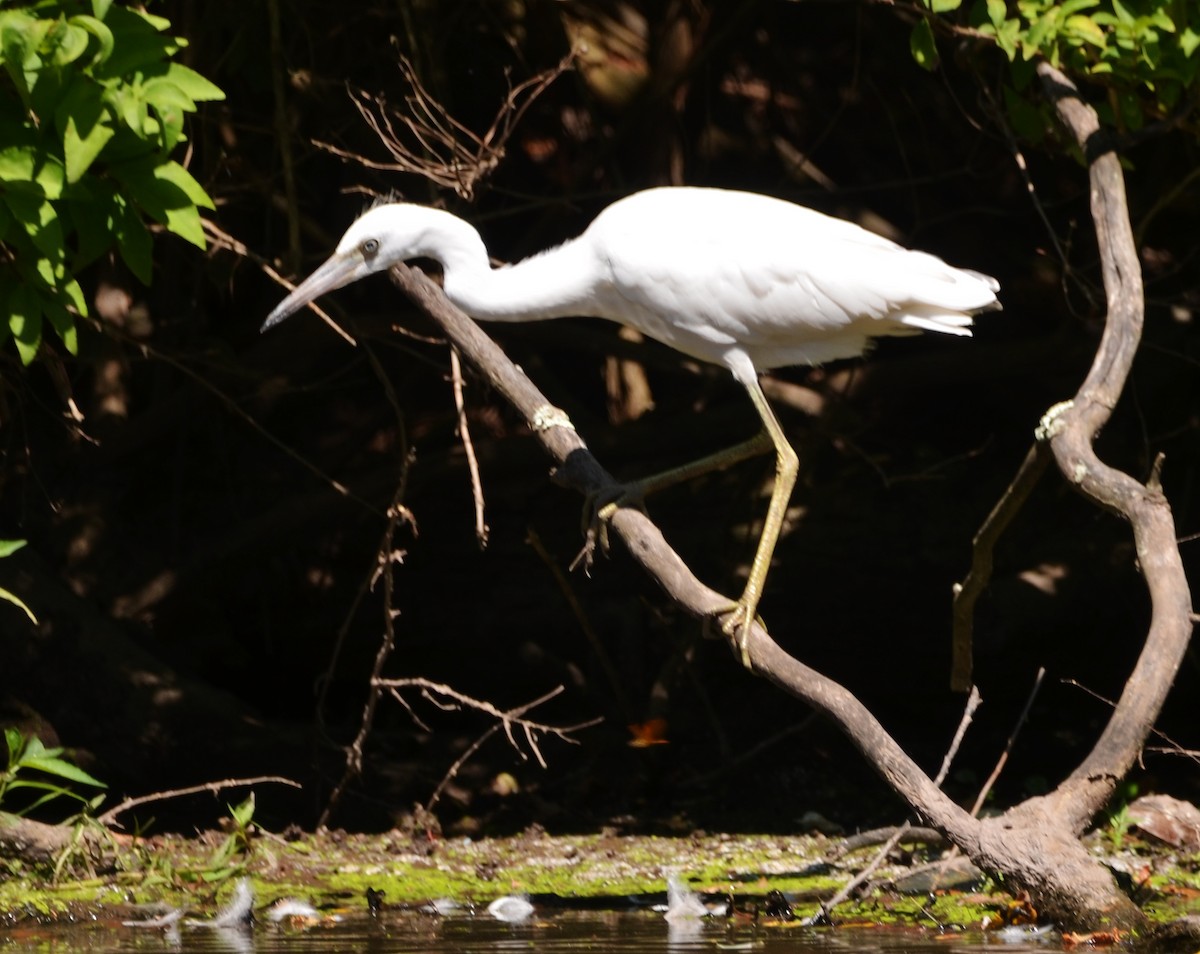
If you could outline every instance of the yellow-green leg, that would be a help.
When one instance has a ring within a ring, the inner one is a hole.
[[[757,619],[757,607],[763,592],[775,548],[798,473],[798,457],[788,441],[763,392],[753,371],[748,375],[741,374],[735,369],[735,374],[746,388],[763,422],[765,432],[776,449],[776,475],[771,498],[758,545],[743,592],[733,611],[722,624],[723,631],[736,643],[743,665],[750,668],[747,642],[749,627]]]
[[[757,619],[757,609],[798,472],[798,457],[789,443],[760,386],[755,369],[744,356],[736,356],[730,363],[734,375],[745,387],[763,423],[763,430],[747,441],[676,468],[625,484],[617,498],[596,508],[595,515],[602,529],[616,510],[623,506],[639,505],[648,494],[712,471],[730,466],[774,448],[776,455],[775,481],[764,525],[743,593],[735,605],[724,613],[723,632],[736,644],[742,664],[750,669],[747,640],[750,625]]]
[[[703,474],[728,467],[764,453],[773,448],[773,440],[765,428],[748,440],[686,464],[643,478],[622,484],[619,495],[613,500],[599,507],[595,513],[602,520],[607,521],[619,507],[639,505],[646,496],[679,483],[685,482]]]

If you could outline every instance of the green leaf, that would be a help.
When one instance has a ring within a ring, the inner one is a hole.
[[[30,87],[25,74],[25,65],[32,49],[37,46],[32,37],[38,21],[23,11],[17,10],[0,13],[0,54],[3,58],[3,64],[24,104],[28,107],[30,96]]]
[[[197,72],[177,62],[170,62],[164,78],[174,85],[193,101],[217,101],[225,99],[225,94],[220,88]],[[955,6],[962,0],[935,0],[935,2],[954,2]]]
[[[65,20],[60,19],[53,24],[46,36],[46,51],[49,55],[50,62],[58,66],[65,66],[75,61],[86,51],[89,41],[89,32]]]
[[[1200,44],[1200,35],[1189,26],[1180,34],[1179,41],[1180,48],[1186,57],[1191,57]]]
[[[92,0],[92,7],[94,16],[102,21],[105,18],[112,4],[113,0]]]
[[[49,262],[56,264],[64,261],[64,244],[62,230],[53,205],[43,197],[38,190],[10,188],[3,193],[4,202],[17,220],[24,226],[32,243]]]
[[[143,284],[149,286],[152,281],[152,270],[153,266],[151,238],[144,224],[133,208],[125,204],[118,207],[113,223],[122,260]]]
[[[0,558],[8,557],[22,548],[27,544],[27,541],[22,539],[12,539],[8,540],[0,540]]]
[[[104,63],[111,55],[115,45],[115,40],[111,30],[104,24],[100,18],[80,14],[70,18],[68,22],[84,30],[97,40],[98,50],[92,59],[92,63]]]
[[[42,318],[39,297],[33,288],[28,286],[17,286],[9,297],[8,306],[8,325],[14,339],[22,364],[29,365],[34,359],[41,341]]]
[[[106,108],[103,88],[87,77],[81,75],[74,80],[65,93],[56,112],[56,125],[62,131],[67,182],[77,183],[96,159],[115,133]]]
[[[932,29],[928,20],[922,19],[914,27],[910,36],[910,49],[915,62],[924,69],[932,71],[938,65],[938,54]]]
[[[922,0],[926,7],[936,14],[949,12],[957,9],[962,5],[962,0]]]
[[[184,193],[189,200],[197,206],[214,210],[214,204],[204,189],[186,169],[177,162],[171,161],[159,165],[154,170],[154,175],[156,179],[174,186]]]
[[[84,784],[100,788],[106,788],[105,783],[101,782],[79,767],[65,760],[56,757],[46,756],[29,756],[28,751],[21,761],[22,767],[35,769],[50,775],[80,784]]]
[[[56,300],[43,301],[43,309],[44,317],[48,320],[69,353],[73,355],[78,355],[78,332],[74,317],[61,300]],[[74,288],[72,292],[64,288],[59,291],[65,299],[73,299],[80,291],[79,286],[74,280],[70,280],[68,284]]]
[[[168,58],[181,48],[181,43],[171,37],[162,35],[160,31],[169,22],[122,6],[113,6],[109,10],[104,23],[112,30],[115,40],[115,47],[111,57],[95,67],[95,76],[100,79],[119,79],[156,64]]]
[[[1106,46],[1107,36],[1100,26],[1090,17],[1083,15],[1075,15],[1068,18],[1064,24],[1064,29],[1077,36],[1085,42],[1102,49]]]
[[[1120,23],[1130,26],[1135,25],[1136,19],[1134,14],[1118,0],[1110,0],[1112,7],[1117,18]]]
[[[1007,5],[1005,0],[986,0],[986,5],[988,17],[994,27],[999,30],[1007,18]]]
[[[10,591],[0,586],[0,600],[6,601],[23,610],[32,623],[36,625],[38,621],[35,615],[25,602]]]

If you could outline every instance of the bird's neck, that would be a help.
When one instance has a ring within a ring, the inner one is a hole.
[[[479,234],[471,225],[451,214],[438,217],[426,234],[426,246],[421,253],[440,262],[444,272],[444,290],[449,300],[474,318],[487,321],[531,321],[559,317],[589,314],[585,293],[590,284],[590,261],[582,249],[569,243],[509,266],[494,269],[490,266],[486,248]]]

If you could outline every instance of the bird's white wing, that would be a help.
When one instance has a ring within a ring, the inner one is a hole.
[[[722,364],[730,347],[746,351],[759,369],[795,363],[814,363],[861,353],[870,336],[909,333],[919,328],[967,334],[971,313],[994,303],[994,281],[951,267],[932,255],[910,251],[852,224],[790,203],[748,193],[676,188],[641,192],[609,207],[585,233],[584,239],[605,264],[611,284],[597,313],[630,325],[686,353]]]

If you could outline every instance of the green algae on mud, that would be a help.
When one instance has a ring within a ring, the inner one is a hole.
[[[284,838],[259,832],[249,841],[249,850],[221,868],[214,867],[214,850],[225,836],[215,832],[192,838],[169,836],[123,840],[108,859],[93,859],[94,872],[84,879],[53,882],[51,871],[0,859],[0,921],[88,916],[128,916],[144,905],[184,906],[197,915],[214,911],[226,900],[237,877],[251,877],[260,907],[282,897],[302,898],[320,907],[365,908],[367,888],[383,892],[387,906],[417,906],[431,899],[447,898],[479,906],[505,894],[522,893],[559,905],[609,903],[616,908],[664,892],[667,873],[675,872],[696,890],[755,897],[775,888],[788,894],[799,917],[811,915],[861,868],[862,859],[837,854],[838,841],[820,836],[697,834],[687,837],[612,835],[550,836],[536,830],[505,839],[427,838],[394,831],[378,836],[333,832]],[[974,886],[971,891],[929,889],[911,895],[875,888],[836,909],[839,923],[976,928],[1005,909],[1011,899],[1001,892]],[[1162,863],[1153,878],[1154,897],[1142,899],[1154,919],[1177,917],[1194,891],[1195,872],[1181,871],[1176,879]],[[892,865],[876,873],[876,885],[909,872],[907,864]]]
[[[759,892],[769,886],[815,899],[832,893],[843,879],[833,876],[824,860],[831,844],[822,836],[700,835],[680,838],[609,835],[551,836],[536,831],[501,839],[427,839],[396,832],[371,836],[329,832],[289,839],[259,834],[237,864],[214,871],[210,863],[219,834],[191,839],[173,836],[132,839],[115,850],[104,877],[53,883],[49,872],[0,861],[0,914],[50,917],[86,909],[122,908],[157,902],[199,910],[219,904],[235,876],[251,876],[261,905],[284,896],[302,897],[317,903],[362,902],[368,888],[384,892],[388,904],[416,904],[439,897],[479,904],[515,892],[566,899],[618,898],[663,892],[667,873],[674,870],[699,889]]]

